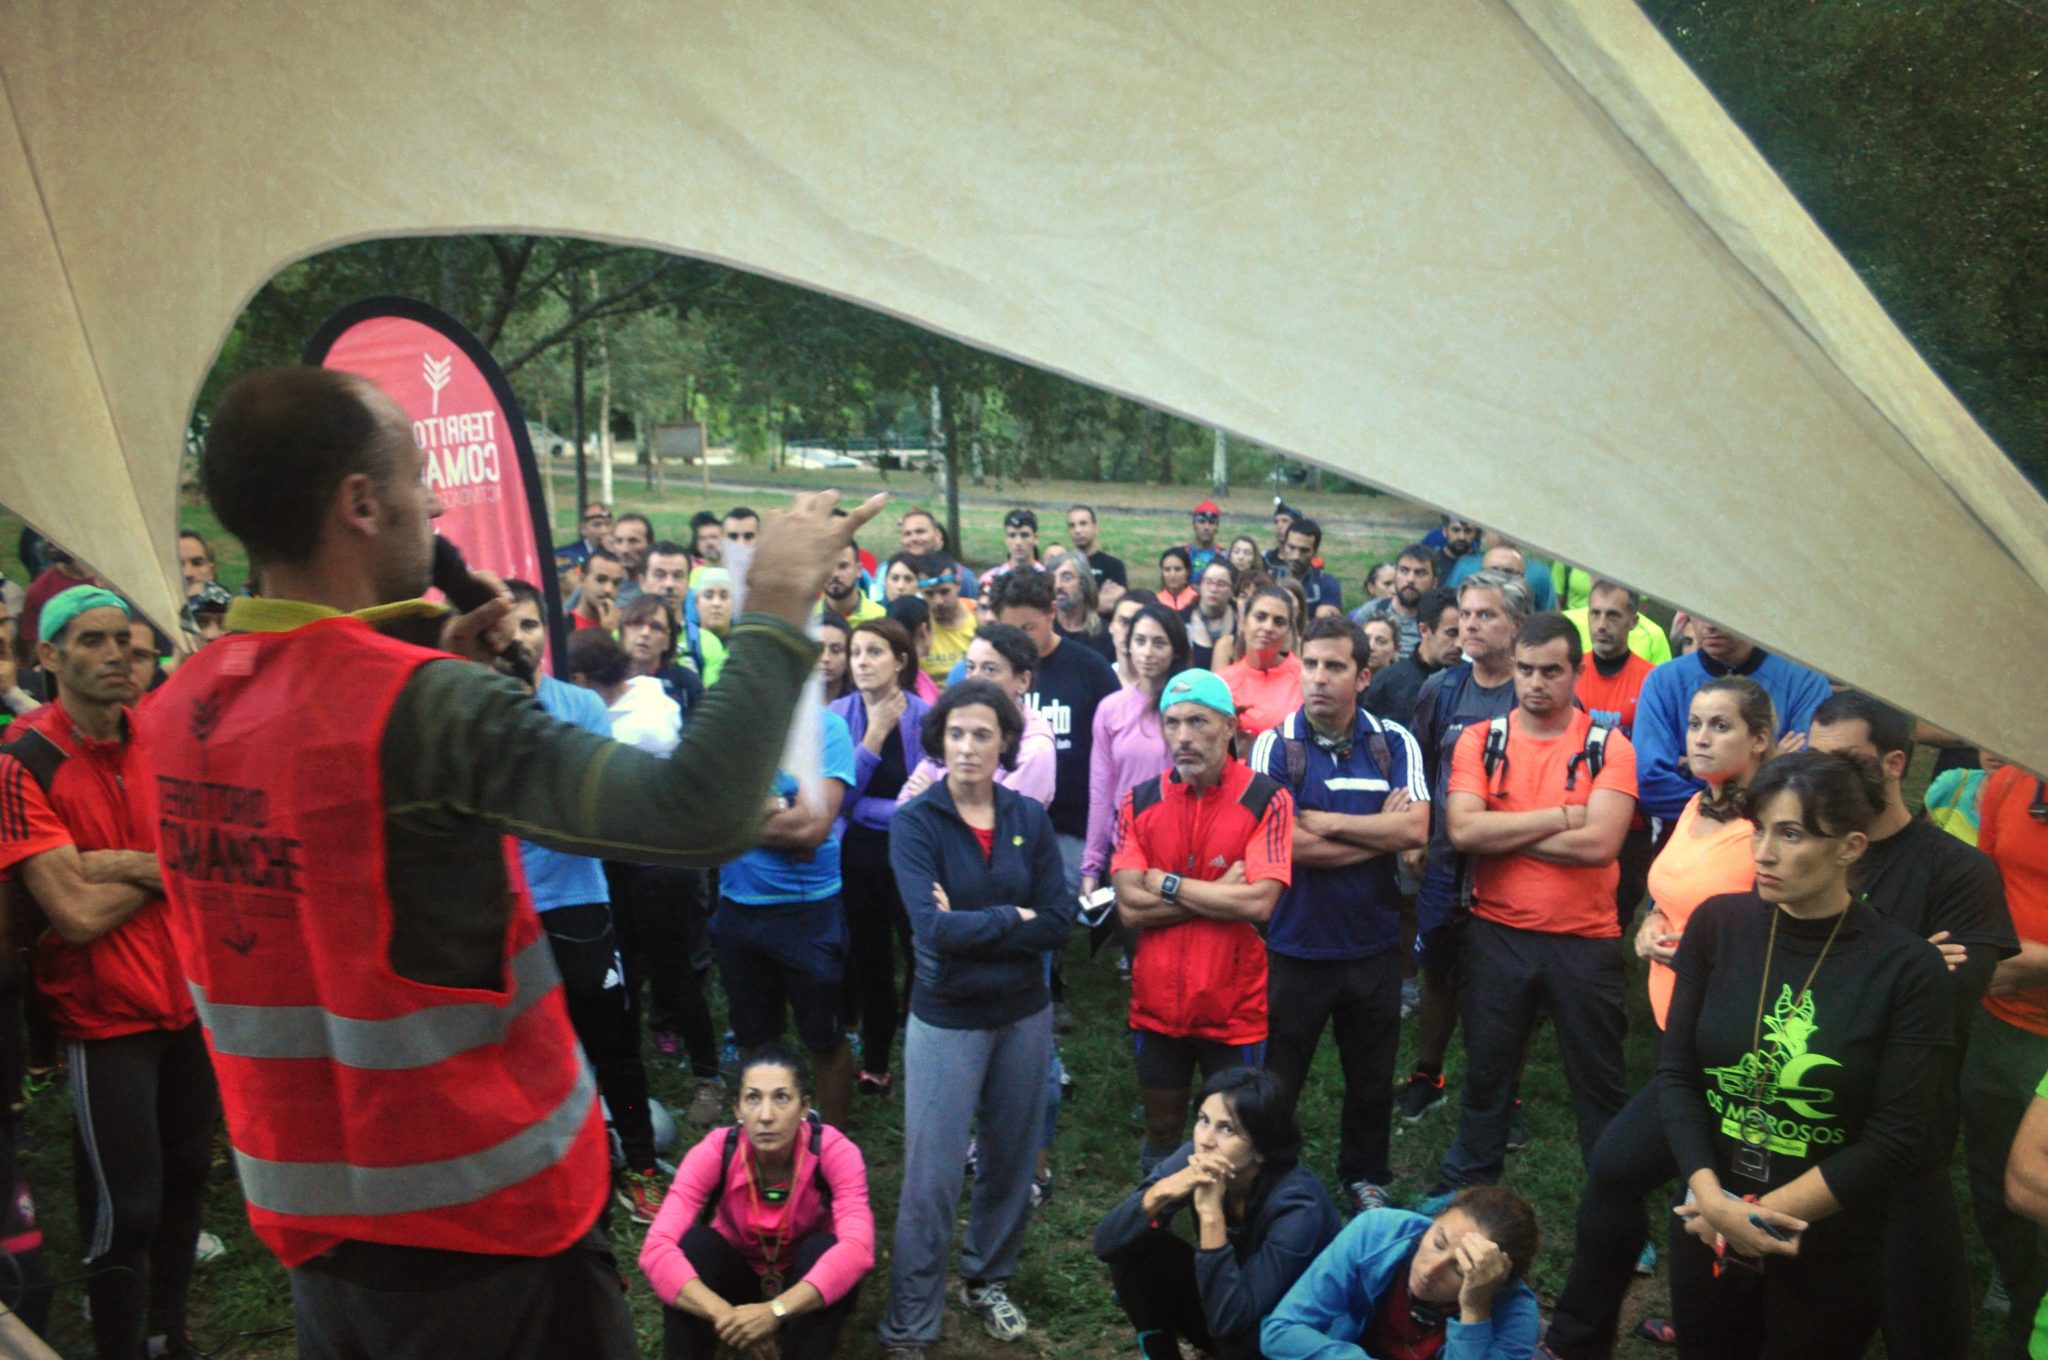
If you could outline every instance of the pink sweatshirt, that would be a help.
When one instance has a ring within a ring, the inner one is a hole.
[[[995,783],[1049,806],[1056,786],[1056,742],[1048,720],[1040,713],[1020,706],[1024,726],[1015,770],[997,770]],[[897,796],[898,806],[912,798],[912,783],[921,775],[928,782],[936,782],[945,776],[943,767],[928,756],[919,762]]]
[[[1113,846],[1117,808],[1125,791],[1171,767],[1155,699],[1134,687],[1124,689],[1099,703],[1094,719],[1090,770],[1087,832],[1081,866],[1082,877],[1105,878]]]
[[[752,1164],[744,1134],[727,1169],[726,1182],[710,1225],[764,1274],[772,1264],[760,1258],[759,1233],[780,1234],[787,1223],[776,1262],[787,1273],[799,1240],[826,1225],[827,1210],[816,1187],[807,1133],[800,1138],[791,1179],[792,1193],[782,1206],[752,1205],[748,1189]],[[831,1193],[829,1229],[837,1240],[802,1278],[818,1290],[828,1305],[845,1296],[874,1265],[874,1226],[863,1157],[852,1141],[829,1125],[823,1129],[819,1156]],[[679,1245],[694,1224],[718,1175],[728,1129],[711,1130],[684,1158],[638,1256],[642,1272],[664,1304],[675,1307],[685,1285],[699,1275]]]

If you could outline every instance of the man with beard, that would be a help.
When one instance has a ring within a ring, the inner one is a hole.
[[[1420,617],[1419,606],[1422,596],[1437,586],[1436,555],[1425,544],[1415,543],[1402,550],[1395,563],[1396,592],[1388,598],[1369,600],[1351,614],[1352,621],[1362,626],[1372,617],[1385,617],[1396,625],[1399,635],[1398,657],[1405,658],[1412,654],[1420,641]]]
[[[614,1179],[615,1198],[637,1224],[651,1224],[661,1201],[646,1074],[639,1050],[639,1012],[634,992],[627,989],[606,876],[600,859],[555,850],[521,839],[519,846],[523,870],[560,976],[570,1022],[589,1059],[625,1163]],[[526,683],[545,712],[561,721],[610,739],[613,732],[603,700],[591,691],[540,672],[548,646],[544,599],[532,584],[509,579],[513,643],[525,659],[533,681]],[[627,609],[661,612],[663,601],[645,594]]]
[[[1268,1030],[1266,949],[1259,931],[1292,878],[1293,799],[1283,786],[1236,760],[1232,753],[1237,721],[1228,686],[1213,672],[1191,668],[1170,680],[1159,697],[1163,731],[1173,768],[1126,791],[1120,803],[1111,877],[1123,926],[1137,933],[1129,1014],[1146,1129],[1139,1163],[1146,1174],[1183,1142],[1193,1077],[1237,1066],[1262,1066]]]
[[[1439,531],[1431,536],[1440,540],[1441,546],[1436,548],[1438,558],[1436,580],[1446,586],[1453,585],[1451,574],[1462,558],[1479,552],[1480,529],[1476,521],[1454,516],[1446,516]]]
[[[690,554],[680,545],[668,540],[660,540],[648,551],[642,583],[645,592],[662,598],[678,611],[683,609],[692,567]]]
[[[1584,660],[1575,693],[1594,721],[1632,737],[1642,687],[1654,667],[1629,647],[1639,619],[1638,598],[1630,588],[1602,579],[1593,585],[1585,613],[1593,645]],[[1616,906],[1618,920],[1625,929],[1645,895],[1653,852],[1648,820],[1638,807],[1620,853]]]
[[[1303,588],[1312,618],[1331,612],[1342,613],[1342,589],[1337,577],[1317,565],[1322,532],[1316,521],[1301,517],[1289,525],[1281,550],[1282,560],[1288,572]]]
[[[722,563],[723,531],[721,518],[713,512],[706,510],[693,515],[690,522],[692,566],[715,565]]]
[[[1457,980],[1470,894],[1466,861],[1450,841],[1443,811],[1456,745],[1465,730],[1510,712],[1516,704],[1512,650],[1515,633],[1530,612],[1530,597],[1524,581],[1488,571],[1470,577],[1458,590],[1460,645],[1468,659],[1428,678],[1419,694],[1411,728],[1420,745],[1431,782],[1431,835],[1417,899],[1419,964],[1422,980],[1418,1016],[1416,1068],[1397,1100],[1403,1121],[1413,1124],[1447,1100],[1443,1061],[1458,1021]]]
[[[611,546],[619,561],[625,578],[619,590],[618,604],[628,603],[644,589],[643,579],[648,553],[654,541],[654,531],[650,520],[644,515],[633,513],[619,517],[614,525]]]
[[[137,697],[129,608],[118,596],[89,584],[56,593],[41,612],[40,664],[57,683],[57,698],[15,723],[0,759],[0,864],[24,885],[48,921],[32,951],[36,989],[52,1024],[67,1043],[75,1117],[79,1223],[87,1226],[86,1285],[99,1360],[127,1360],[139,1354],[192,1355],[185,1314],[205,1196],[218,1097],[191,995],[178,966],[157,855],[155,788],[131,708]],[[185,846],[195,860],[207,858],[202,847]]]
[[[1371,714],[1405,724],[1413,719],[1420,690],[1429,677],[1460,659],[1459,609],[1456,594],[1447,588],[1435,586],[1420,597],[1417,606],[1418,642],[1414,649],[1392,666],[1373,676],[1362,703]]]
[[[841,550],[826,583],[823,598],[824,608],[846,620],[850,628],[870,619],[884,616],[886,609],[861,589],[862,570],[857,545],[850,544]]]

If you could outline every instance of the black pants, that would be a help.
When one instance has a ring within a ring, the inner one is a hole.
[[[1920,1168],[1895,1182],[1888,1197],[1882,1260],[1888,1284],[1882,1324],[1889,1360],[1940,1360],[1969,1353],[1973,1309],[1960,1213],[1945,1154],[1938,1164]],[[1943,1143],[1943,1154],[1953,1153],[1953,1139]]]
[[[679,1245],[705,1286],[734,1306],[765,1301],[760,1277],[748,1262],[715,1228],[699,1225],[686,1230]],[[781,1360],[830,1360],[841,1329],[859,1294],[858,1286],[827,1307],[784,1320],[778,1331]],[[710,1360],[717,1347],[716,1331],[710,1321],[675,1308],[664,1309],[663,1360]],[[798,1240],[789,1284],[801,1279],[837,1241],[831,1233],[821,1230]]]
[[[628,982],[636,1001],[643,983],[649,988],[648,1029],[678,1034],[696,1076],[711,1077],[718,1075],[718,1043],[704,989],[704,970],[698,966],[709,958],[705,943],[710,902],[708,878],[704,870],[605,861],[604,866],[614,910],[614,925]]]
[[[655,1170],[656,1159],[648,1101],[648,1082],[640,1051],[639,1020],[633,991],[625,985],[622,959],[613,928],[611,909],[606,902],[557,907],[540,915],[563,983],[570,1022],[594,1070],[627,1166],[637,1172]]]
[[[74,1108],[74,1167],[80,1228],[86,1237],[93,1336],[100,1360],[133,1360],[147,1336],[183,1329],[208,1179],[213,1125],[218,1109],[216,1086],[200,1028],[196,1022],[179,1030],[154,1030],[110,1039],[69,1042]]]
[[[1500,1180],[1522,1055],[1542,1009],[1552,1017],[1572,1098],[1582,1157],[1587,1161],[1606,1124],[1626,1105],[1629,1094],[1624,1083],[1625,973],[1619,940],[1544,933],[1508,927],[1475,917],[1466,925],[1459,984],[1460,1017],[1469,1061],[1458,1138],[1443,1162],[1443,1178],[1454,1185],[1491,1184]]]
[[[1564,1289],[1558,1298],[1546,1340],[1562,1360],[1603,1360],[1614,1348],[1621,1306],[1634,1274],[1634,1266],[1646,1238],[1645,1197],[1672,1181],[1679,1172],[1665,1136],[1658,1104],[1660,1084],[1654,1077],[1606,1127],[1586,1162],[1586,1180],[1578,1206],[1574,1247]],[[1669,1202],[1660,1197],[1660,1210]]]
[[[1301,960],[1278,954],[1269,955],[1269,1033],[1265,1065],[1301,1091],[1326,1022],[1332,1027],[1344,1080],[1337,1168],[1339,1181],[1347,1185],[1361,1179],[1383,1187],[1392,1183],[1389,1155],[1394,1075],[1400,1038],[1401,952],[1396,948],[1368,958],[1349,960]]]
[[[850,852],[843,861],[842,896],[847,932],[847,1000],[843,1015],[860,1015],[861,1069],[878,1074],[890,1072],[896,1030],[903,1015],[895,983],[896,957],[900,948],[906,961],[906,993],[915,968],[910,959],[908,919],[886,858],[886,841],[877,862],[866,847],[866,839],[849,832],[846,845]]]
[[[1884,1303],[1885,1285],[1881,1253],[1875,1249],[1852,1255],[1833,1253],[1794,1257],[1770,1257],[1761,1274],[1736,1267],[1725,1268],[1719,1279],[1712,1278],[1713,1254],[1708,1246],[1687,1234],[1673,1215],[1667,1258],[1678,1354],[1681,1360],[1853,1360],[1864,1356],[1876,1334]],[[1947,1354],[1964,1355],[1967,1349],[1960,1340]]]
[[[1647,875],[1654,856],[1651,831],[1648,825],[1628,830],[1618,856],[1619,877],[1616,893],[1617,916],[1624,938],[1628,938],[1630,926],[1647,891]]]
[[[289,1271],[300,1360],[441,1360],[455,1355],[470,1360],[554,1360],[571,1355],[589,1360],[638,1360],[639,1352],[622,1280],[608,1242],[596,1228],[569,1249],[549,1257],[496,1256],[350,1242]]]
[[[2005,1284],[2011,1304],[1997,1356],[2026,1356],[2035,1313],[2048,1289],[2048,1232],[2009,1208],[2004,1195],[2004,1170],[2015,1138],[2042,1072],[2048,1069],[2048,1038],[2014,1026],[1981,1007],[1975,1014],[1962,1069],[1960,1100],[1968,1177],[1975,1222]]]
[[[1195,1273],[1195,1252],[1190,1243],[1166,1229],[1149,1229],[1109,1266],[1116,1300],[1138,1333],[1142,1354],[1151,1360],[1178,1355],[1177,1341],[1183,1339],[1220,1360],[1256,1360],[1259,1355],[1257,1331],[1239,1337],[1215,1338],[1210,1335]]]

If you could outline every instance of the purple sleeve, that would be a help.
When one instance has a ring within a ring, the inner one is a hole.
[[[1027,731],[1020,745],[1016,768],[1001,775],[998,780],[1006,787],[1045,806],[1049,805],[1055,793],[1057,767],[1055,742],[1049,730]]]
[[[1112,748],[1112,730],[1108,721],[1114,711],[1108,700],[1097,706],[1092,727],[1087,828],[1080,872],[1082,878],[1103,878],[1108,863],[1116,816],[1117,790],[1113,789],[1116,755]]]

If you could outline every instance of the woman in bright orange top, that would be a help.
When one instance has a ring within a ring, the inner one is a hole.
[[[1241,628],[1244,655],[1220,672],[1238,712],[1240,757],[1249,749],[1252,739],[1278,724],[1300,705],[1300,661],[1294,653],[1299,621],[1294,595],[1278,585],[1269,585],[1256,590],[1246,601]]]
[[[1708,787],[1687,802],[1647,875],[1651,902],[1636,937],[1636,952],[1649,963],[1648,990],[1654,1016],[1662,1029],[1671,999],[1675,975],[1670,965],[1687,921],[1698,904],[1718,894],[1749,892],[1756,872],[1751,852],[1752,823],[1746,818],[1744,792],[1773,750],[1776,722],[1773,701],[1761,685],[1742,675],[1712,678],[1695,693],[1688,714],[1686,749],[1689,768]]]

